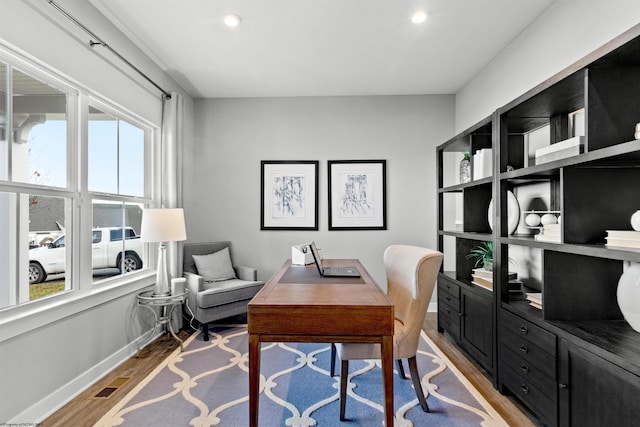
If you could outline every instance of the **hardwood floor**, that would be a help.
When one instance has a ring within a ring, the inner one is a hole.
[[[503,395],[497,390],[493,386],[483,369],[473,362],[469,360],[467,356],[444,335],[437,332],[437,313],[428,313],[424,325],[424,330],[429,337],[464,375],[479,392],[494,408],[505,420],[510,426],[525,427],[541,426],[542,424],[536,421],[517,400],[511,397]]]
[[[83,392],[48,418],[42,423],[42,427],[67,427],[71,426],[78,427],[92,426],[120,400],[124,397],[178,347],[178,343],[169,335],[163,335],[143,349],[137,357],[133,356],[122,364],[109,374]],[[119,377],[132,377],[126,384],[111,394],[109,398],[96,400],[92,398]],[[192,331],[183,330],[177,335],[183,340],[189,337]]]
[[[160,364],[167,356],[177,348],[177,342],[168,336],[162,336],[142,350],[138,357],[132,357],[109,374],[68,403],[41,424],[45,427],[65,427],[72,426],[77,427],[92,426],[114,405],[121,399]],[[466,356],[443,335],[438,333],[436,329],[437,319],[436,313],[428,313],[424,328],[427,334],[478,390],[482,396],[486,399],[507,422],[510,426],[529,427],[541,425],[528,416],[515,399],[502,395],[492,387],[491,382],[477,365],[468,360]],[[93,397],[119,377],[132,377],[127,383],[116,391],[112,393],[108,399],[93,400]],[[193,331],[182,330],[178,335],[185,340]]]

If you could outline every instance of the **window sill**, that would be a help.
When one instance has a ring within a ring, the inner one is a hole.
[[[37,328],[45,326],[108,302],[139,291],[155,283],[156,270],[145,270],[140,272],[136,272],[102,286],[98,285],[89,291],[72,291],[40,301],[36,301],[21,306],[8,308],[2,311],[3,315],[0,321],[0,343],[29,332]]]

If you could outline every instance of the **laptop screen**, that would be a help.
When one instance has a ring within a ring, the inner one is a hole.
[[[323,270],[322,261],[320,257],[319,253],[314,241],[312,241],[309,245],[310,248],[315,262],[319,272],[322,277],[323,274]]]

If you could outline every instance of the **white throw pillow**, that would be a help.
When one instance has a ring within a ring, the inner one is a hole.
[[[206,255],[192,255],[199,275],[203,277],[205,281],[221,281],[236,278],[236,275],[231,262],[229,248],[227,247],[217,252]]]

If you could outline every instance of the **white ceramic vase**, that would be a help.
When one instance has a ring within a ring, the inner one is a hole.
[[[630,221],[632,228],[637,231],[640,231],[640,210],[638,210],[631,216]]]
[[[640,264],[634,263],[623,273],[619,280],[617,290],[617,298],[620,309],[625,319],[635,331],[640,332]]]

